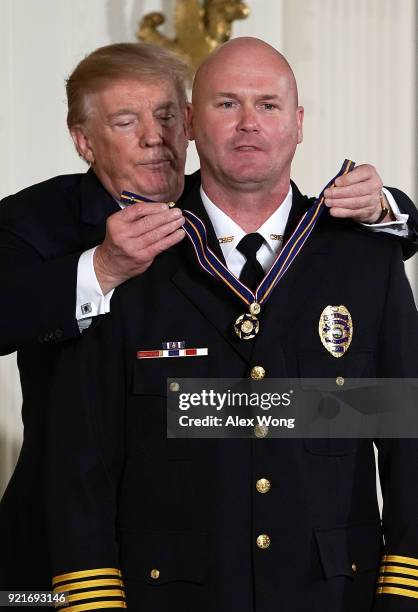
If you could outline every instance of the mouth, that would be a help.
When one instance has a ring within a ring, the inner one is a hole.
[[[243,152],[247,152],[262,151],[262,149],[254,145],[241,145],[234,147],[235,152],[236,151]]]
[[[153,169],[161,168],[171,164],[171,160],[169,159],[153,159],[155,160],[151,160],[144,162],[140,162],[138,165]]]

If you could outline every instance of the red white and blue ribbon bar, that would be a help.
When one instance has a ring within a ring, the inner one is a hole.
[[[181,357],[185,357],[208,356],[208,348],[189,348],[187,349],[167,349],[145,350],[141,350],[137,352],[137,359],[158,358]]]

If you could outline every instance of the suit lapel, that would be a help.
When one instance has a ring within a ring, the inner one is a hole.
[[[106,220],[108,216],[120,210],[120,208],[112,196],[107,192],[98,179],[91,168],[82,178],[80,189],[81,190],[80,215],[82,238],[83,242],[87,244],[95,245],[102,241],[105,233]]]

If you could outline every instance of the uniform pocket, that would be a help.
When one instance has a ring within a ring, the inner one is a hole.
[[[128,403],[126,436],[130,453],[139,453],[162,460],[193,459],[202,457],[208,445],[198,439],[167,438],[167,378],[185,378],[193,375],[203,377],[207,376],[207,357],[197,357],[144,359],[135,362],[132,383]]]
[[[125,579],[142,581],[157,588],[163,585],[175,582],[187,582],[197,584],[204,584],[207,573],[207,562],[208,546],[206,533],[172,532],[139,533],[123,530],[120,535],[120,545],[122,573]]]
[[[357,575],[370,570],[377,570],[380,562],[382,547],[381,523],[372,521],[364,524],[343,526],[331,529],[315,529],[315,535],[324,576],[327,580],[337,576],[345,576],[351,579],[355,579]]]
[[[209,376],[209,367],[208,356],[198,356],[196,357],[178,357],[138,359],[134,365],[132,388],[132,393],[140,395],[157,395],[161,397],[166,397],[167,393],[167,378],[204,378]]]

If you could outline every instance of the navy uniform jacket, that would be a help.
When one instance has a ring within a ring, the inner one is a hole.
[[[253,366],[263,366],[268,377],[417,377],[418,318],[396,240],[368,233],[352,223],[334,220],[325,213],[283,281],[275,288],[261,318],[261,330],[255,340],[244,343],[231,333],[231,324],[244,309],[236,297],[198,267],[188,239],[158,257],[149,271],[115,291],[110,315],[61,352],[50,400],[46,454],[48,537],[54,585],[75,595],[74,604],[118,608],[125,605],[139,612],[231,612],[373,612],[417,609],[418,579],[406,586],[418,568],[418,491],[416,487],[418,448],[416,440],[377,440],[385,508],[382,528],[377,505],[373,446],[370,440],[276,440],[272,439],[166,440],[166,377],[250,377]],[[318,332],[319,317],[326,305],[345,305],[353,316],[354,334],[350,349],[337,360],[322,347]],[[184,340],[187,347],[207,347],[207,357],[137,360],[137,350],[159,349],[167,340]],[[376,596],[376,581],[383,553],[400,572],[394,585],[384,583],[385,592]],[[212,249],[221,254],[195,188],[181,204],[206,219]],[[309,204],[294,186],[294,200],[286,234]],[[255,487],[261,477],[270,480],[271,490],[263,495]],[[267,533],[272,544],[264,549],[257,547],[257,536]]]
[[[18,360],[23,396],[24,442],[16,469],[0,505],[0,589],[49,588],[49,560],[44,546],[45,534],[43,496],[43,466],[45,419],[45,402],[53,375],[57,352],[62,341],[80,336],[75,316],[77,263],[80,255],[83,251],[100,243],[104,237],[106,217],[120,209],[90,169],[86,174],[59,176],[28,188],[3,200],[0,205],[0,285],[2,289],[0,304],[0,354],[7,354],[19,348]],[[392,190],[402,210],[409,213],[412,239],[400,241],[406,258],[414,253],[418,246],[418,212],[407,196],[397,190]],[[199,173],[186,178],[185,192],[200,181]]]

